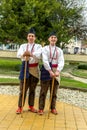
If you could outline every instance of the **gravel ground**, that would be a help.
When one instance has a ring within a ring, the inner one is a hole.
[[[56,100],[60,101],[70,104],[72,104],[76,106],[80,106],[78,107],[83,108],[87,109],[87,92],[83,92],[78,90],[75,90],[65,89],[62,88],[58,90],[58,99]],[[19,86],[8,86],[10,85],[6,86],[1,85],[0,88],[0,94],[16,95],[20,94],[19,93]],[[36,92],[36,97],[38,97],[40,91],[40,87],[37,87]],[[49,93],[48,91],[47,98],[49,98]]]

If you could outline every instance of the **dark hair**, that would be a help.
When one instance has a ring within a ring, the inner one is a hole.
[[[57,37],[56,33],[57,32],[53,31],[49,34],[49,37],[53,35]]]

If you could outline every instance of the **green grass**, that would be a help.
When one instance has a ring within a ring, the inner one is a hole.
[[[5,75],[6,77],[6,75],[13,76],[19,76],[20,71],[19,73],[19,71],[14,71],[7,69],[9,70],[6,70],[0,69],[0,73],[1,75]]]
[[[73,88],[71,87],[76,88],[87,88],[87,84],[86,83],[82,83],[82,82],[71,79],[72,78],[61,77],[61,81],[60,85],[64,87],[64,86],[67,87],[65,86],[69,87]],[[19,79],[5,78],[0,78],[0,83],[19,83]]]
[[[72,78],[61,77],[61,86],[64,86],[78,88],[87,88],[87,84],[86,83],[82,83],[82,82],[71,79]]]
[[[0,78],[0,83],[19,83],[19,79],[6,78]]]
[[[21,60],[17,59],[10,59],[12,58],[8,59],[4,59],[0,58],[0,70],[5,70],[9,71],[7,70],[12,70],[16,71],[20,69],[19,68],[21,64]]]
[[[17,59],[4,59],[0,58],[0,74],[2,74],[6,76],[6,75],[15,76],[19,76],[19,68],[21,64],[21,60]],[[78,88],[87,88],[87,84],[83,83],[79,81],[74,80],[70,78],[62,77],[61,75],[61,86],[64,86]],[[65,66],[63,71],[68,72],[72,72],[72,74],[78,77],[82,77],[87,78],[87,70],[79,70],[75,68],[77,68],[75,63],[75,65],[72,65],[67,62],[66,64],[65,62]],[[0,78],[0,83],[19,83],[19,79],[5,78]]]
[[[85,78],[87,78],[87,70],[75,69],[72,70],[74,71],[70,72],[75,76]]]

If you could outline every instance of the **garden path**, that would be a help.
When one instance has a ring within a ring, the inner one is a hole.
[[[75,80],[85,83],[87,83],[87,79],[74,76],[67,72],[62,72],[62,75],[66,77],[70,77],[74,79]]]

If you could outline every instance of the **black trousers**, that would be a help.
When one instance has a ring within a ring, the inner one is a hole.
[[[39,79],[30,74],[29,73],[29,77],[30,78],[26,79],[25,89],[24,98],[23,106],[25,103],[25,102],[27,91],[28,91],[28,105],[30,106],[34,106],[35,92],[37,84],[39,80]],[[24,81],[22,80],[20,80],[20,91],[19,96],[18,107],[22,107],[22,103],[23,91],[23,87]],[[29,89],[29,91],[27,90]]]
[[[48,80],[50,81],[41,81],[41,87],[39,99],[39,109],[42,109],[43,110],[45,106],[45,102],[48,89],[49,87],[50,89],[50,94],[51,92],[52,84],[52,80]],[[59,85],[57,81],[55,79],[54,83],[54,87],[53,92],[51,105],[51,109],[55,109],[56,104],[57,94],[58,87]]]

